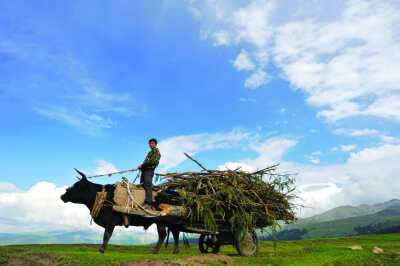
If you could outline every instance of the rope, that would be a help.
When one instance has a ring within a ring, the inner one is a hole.
[[[124,180],[123,178],[123,183],[125,183],[127,187],[128,195],[129,197],[128,199],[126,208],[129,214],[129,199],[130,198],[132,202],[132,209],[134,203],[138,206],[145,212],[151,215],[153,216],[151,217],[155,217],[160,216],[156,213],[154,213],[149,211],[142,206],[137,202],[135,200],[133,197],[132,193],[131,193],[128,180],[125,178]]]

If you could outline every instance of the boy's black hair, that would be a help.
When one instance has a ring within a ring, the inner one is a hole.
[[[151,142],[155,142],[156,146],[157,144],[157,140],[154,138],[153,138],[149,140],[149,144]]]

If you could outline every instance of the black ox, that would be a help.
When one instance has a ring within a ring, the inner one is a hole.
[[[96,198],[96,193],[102,191],[103,185],[93,183],[87,180],[85,174],[77,170],[77,172],[83,177],[71,187],[67,188],[66,192],[61,197],[64,203],[69,202],[80,204],[84,204],[91,212]],[[99,250],[100,253],[104,253],[109,240],[111,237],[115,226],[122,226],[124,223],[122,214],[113,210],[111,206],[104,205],[101,209],[97,217],[93,218],[94,222],[105,229],[102,246]],[[166,224],[161,223],[153,218],[147,218],[135,215],[129,215],[130,226],[142,226],[146,229],[155,222],[157,226],[158,236],[159,237],[157,245],[153,248],[153,254],[157,254],[167,234],[166,229]],[[169,226],[174,238],[174,248],[173,253],[179,253],[179,248],[178,244],[179,240],[179,231]],[[104,185],[105,189],[107,192],[107,200],[114,203],[113,201],[114,193],[114,185]]]

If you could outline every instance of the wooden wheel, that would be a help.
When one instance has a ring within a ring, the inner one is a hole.
[[[216,254],[219,252],[220,246],[217,242],[215,244],[213,241],[213,235],[207,234],[201,234],[199,238],[199,248],[202,254],[203,253],[208,253],[212,252],[212,253]]]
[[[234,243],[236,248],[238,252],[241,256],[251,257],[256,255],[258,251],[259,245],[258,237],[257,236],[254,230],[249,230],[251,231],[241,232],[237,232],[235,235],[235,239]]]

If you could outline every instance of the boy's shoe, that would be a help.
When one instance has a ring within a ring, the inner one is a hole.
[[[146,203],[145,203],[141,206],[146,209],[151,209],[152,207],[152,206]]]

